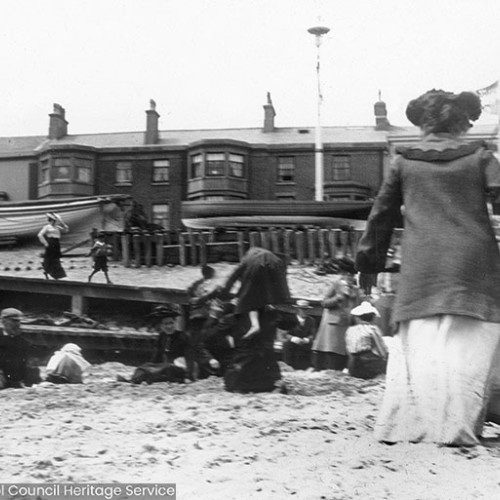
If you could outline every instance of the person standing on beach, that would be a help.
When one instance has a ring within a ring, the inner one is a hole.
[[[104,273],[107,283],[111,285],[111,282],[108,273],[108,253],[111,245],[107,245],[105,241],[105,234],[99,233],[88,255],[92,256],[93,262],[93,270],[88,278],[88,282],[91,282],[92,277],[98,272],[101,271]]]
[[[408,119],[423,131],[422,140],[413,146],[398,149],[393,166],[376,199],[359,245],[356,261],[360,276],[360,285],[369,293],[377,273],[384,270],[393,229],[400,216],[404,214],[400,280],[395,300],[393,319],[398,328],[390,349],[384,398],[376,426],[376,438],[385,443],[426,441],[452,446],[472,446],[478,444],[493,382],[500,368],[494,361],[500,347],[500,252],[489,217],[487,202],[490,195],[496,196],[500,189],[500,164],[482,141],[467,141],[462,136],[481,115],[481,103],[477,94],[471,92],[453,93],[434,89],[409,102],[406,112]]]
[[[46,213],[48,222],[41,230],[38,234],[38,238],[45,248],[42,266],[46,280],[50,276],[57,280],[66,277],[66,273],[61,264],[61,250],[60,243],[61,233],[66,233],[69,231],[69,227],[64,222],[61,217],[53,212]]]

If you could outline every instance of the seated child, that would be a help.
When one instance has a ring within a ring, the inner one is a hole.
[[[348,373],[352,376],[364,379],[370,379],[385,372],[386,368],[388,354],[387,349],[381,334],[380,329],[372,323],[378,315],[376,308],[368,301],[364,301],[358,306],[351,310],[350,314],[353,316],[356,324],[348,328],[346,332],[346,348],[348,355]]]
[[[47,372],[46,381],[59,384],[64,383],[74,384],[83,383],[83,374],[91,365],[83,357],[81,353],[81,349],[78,345],[71,343],[66,344],[50,358],[46,368]]]

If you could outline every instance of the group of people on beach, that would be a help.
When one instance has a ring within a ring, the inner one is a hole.
[[[283,356],[299,368],[311,363],[314,369],[347,370],[354,375],[367,378],[384,370],[387,359],[386,390],[376,425],[376,438],[385,443],[428,441],[451,446],[472,446],[478,444],[485,419],[500,422],[500,250],[489,216],[488,202],[500,194],[500,164],[484,142],[466,140],[463,136],[482,113],[479,96],[471,92],[453,93],[434,89],[409,102],[406,112],[408,119],[423,132],[419,143],[397,150],[390,173],[379,191],[357,250],[354,267],[348,270],[348,262],[336,262],[339,271],[322,303],[323,311],[317,332],[308,317],[309,303],[296,301],[297,315],[283,315],[278,305],[290,303],[285,264],[279,256],[260,248],[251,248],[223,286],[212,287],[212,269],[204,268],[202,279],[190,288],[191,304],[187,330],[177,328],[178,309],[160,305],[151,313],[160,334],[152,361],[138,368],[129,381],[180,380],[222,374],[227,391],[254,392],[273,390],[281,376],[273,347],[278,327],[287,332]],[[393,305],[391,340],[389,354],[376,325],[378,312],[371,295],[379,274],[387,271],[387,260],[394,229],[404,222],[398,284]],[[55,217],[40,237],[47,249],[46,273],[53,273],[49,257],[59,252],[56,240],[64,225]],[[9,310],[2,311],[5,331],[9,320],[17,321]],[[356,296],[352,278],[356,271],[360,293]],[[231,291],[237,281],[241,285],[233,295]]]

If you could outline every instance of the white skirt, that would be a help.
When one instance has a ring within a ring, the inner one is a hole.
[[[500,389],[500,366],[495,366],[495,358],[500,356],[500,323],[489,323],[464,316],[440,315],[401,323],[392,343],[388,363],[385,394],[375,430],[377,439],[386,442],[408,441],[413,442],[425,441],[451,445],[474,445],[478,442],[491,391]],[[499,387],[493,388],[494,382]]]

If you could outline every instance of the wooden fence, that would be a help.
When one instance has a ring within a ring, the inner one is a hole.
[[[207,263],[221,261],[238,262],[250,247],[259,246],[284,255],[288,262],[295,261],[299,264],[320,264],[326,259],[347,256],[353,258],[362,232],[358,230],[351,230],[312,228],[298,230],[278,228],[271,228],[258,231],[209,231],[163,232],[154,233],[138,232],[124,233],[118,232],[106,233],[106,242],[112,246],[111,260],[120,261],[126,267],[178,265],[202,265]]]

